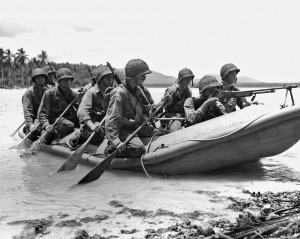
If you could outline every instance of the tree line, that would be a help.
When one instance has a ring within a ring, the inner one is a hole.
[[[0,75],[1,73],[0,82],[0,88],[25,87],[31,86],[31,74],[33,69],[46,66],[48,61],[53,69],[57,70],[60,68],[66,68],[70,69],[73,73],[74,77],[73,86],[77,87],[85,85],[91,81],[91,75],[89,71],[89,67],[92,70],[96,68],[97,66],[85,64],[79,63],[81,64],[63,63],[58,63],[48,60],[48,55],[45,50],[41,50],[41,53],[34,57],[29,57],[23,48],[17,49],[18,50],[14,53],[9,49],[4,50],[1,46],[0,51],[0,69],[1,67]]]

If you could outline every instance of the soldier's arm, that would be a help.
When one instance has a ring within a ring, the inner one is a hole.
[[[26,91],[22,98],[23,109],[25,121],[25,123],[29,128],[30,126],[30,125],[34,123],[35,116],[34,115],[33,104],[32,100],[28,91]]]
[[[119,137],[120,132],[120,127],[122,120],[122,98],[119,92],[115,91],[112,91],[110,97],[109,105],[107,110],[105,122],[105,126],[106,134],[108,138],[114,147],[118,147],[117,146],[121,141]]]
[[[38,113],[38,118],[43,127],[43,128],[51,124],[49,122],[49,117],[51,106],[50,93],[49,91],[51,90],[47,90],[43,95],[39,108]]]

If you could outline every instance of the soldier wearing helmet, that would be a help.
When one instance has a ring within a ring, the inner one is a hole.
[[[48,78],[46,82],[47,85],[55,86],[56,84],[55,79],[56,75],[56,71],[52,66],[52,70],[50,67],[51,66],[44,66],[43,69],[47,74],[48,76]]]
[[[106,154],[112,153],[114,149],[116,149],[127,157],[138,157],[145,153],[145,147],[140,138],[141,137],[146,137],[151,136],[159,131],[157,129],[151,126],[144,126],[142,130],[126,145],[124,143],[127,137],[131,134],[143,123],[145,119],[144,115],[148,115],[152,106],[149,104],[145,105],[142,98],[141,86],[146,78],[146,74],[150,74],[151,72],[146,62],[140,59],[133,59],[126,64],[125,71],[125,81],[113,89],[110,93],[110,99],[105,120],[105,125],[106,135],[109,140],[109,145],[106,150]]]
[[[206,75],[200,79],[199,84],[199,89],[200,97],[196,98],[189,98],[185,101],[184,106],[186,120],[188,125],[192,125],[214,118],[226,114],[224,105],[220,102],[218,98],[212,96],[220,91],[221,85],[218,81],[214,76]]]
[[[220,71],[221,79],[222,79],[223,89],[225,91],[239,91],[239,89],[235,86],[237,79],[237,75],[240,71],[241,70],[234,65],[235,64],[229,63],[224,65],[223,65]],[[242,97],[238,98],[232,98],[222,99],[222,103],[223,103],[226,109],[226,112],[229,113],[235,111],[236,111],[236,106],[237,104],[240,109],[243,109],[245,107],[250,105],[249,101],[248,103],[245,97]]]
[[[62,113],[77,95],[78,94],[70,89],[71,84],[74,79],[72,72],[66,68],[62,68],[57,71],[57,84],[54,88],[49,89],[45,92],[40,105],[38,112],[38,116],[39,120],[42,125],[43,129],[49,132],[44,143],[49,144],[54,138],[62,138],[74,130],[75,126],[79,127],[79,123],[74,106],[69,108],[69,109],[63,116],[59,122],[53,129],[52,125],[55,121]]]
[[[183,106],[186,99],[192,97],[192,93],[188,86],[192,81],[195,77],[192,71],[188,68],[184,68],[179,71],[178,75],[178,79],[176,80],[175,84],[165,90],[165,96],[167,95],[171,95],[172,97],[172,103],[168,105],[165,109],[165,117],[167,118],[178,117],[184,117],[184,108]],[[172,132],[179,130],[182,128],[183,122],[179,120],[172,120],[168,122],[167,123],[167,129],[168,129]]]
[[[105,115],[106,111],[105,103],[105,99],[107,96],[106,90],[112,86],[113,80],[113,74],[107,65],[101,65],[92,72],[92,74],[95,78],[95,86],[86,91],[79,106],[77,113],[78,118],[80,123],[83,124],[82,131],[81,133],[70,140],[71,146],[75,147],[85,142],[93,132],[96,132],[95,136],[89,141],[94,144],[100,144],[103,140],[105,135],[104,130],[104,126],[98,126],[99,122],[101,122]]]
[[[26,133],[32,132],[29,138],[31,141],[35,141],[38,137],[39,136],[41,131],[39,127],[37,127],[39,120],[38,122],[37,115],[39,106],[41,102],[42,97],[45,91],[49,88],[45,83],[47,80],[47,74],[44,70],[40,68],[37,68],[32,71],[31,80],[33,84],[30,88],[26,90],[26,91],[22,97],[23,110],[24,114],[26,127],[25,130]]]

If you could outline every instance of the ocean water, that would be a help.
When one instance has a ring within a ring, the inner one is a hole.
[[[9,148],[20,140],[19,136],[12,137],[8,136],[24,121],[21,102],[21,98],[26,89],[0,89],[0,183],[0,238],[11,238],[15,235],[19,235],[24,228],[24,224],[9,224],[12,222],[29,219],[38,219],[50,217],[58,221],[64,214],[70,220],[98,214],[110,215],[110,219],[100,225],[89,224],[71,228],[58,228],[42,238],[71,238],[77,229],[89,230],[90,234],[96,233],[100,230],[107,236],[111,234],[117,235],[123,227],[129,229],[134,225],[142,227],[145,222],[134,220],[117,214],[117,209],[109,202],[118,201],[128,208],[151,211],[160,209],[172,211],[176,213],[184,213],[199,210],[233,219],[235,215],[229,213],[226,208],[227,202],[221,200],[217,203],[212,201],[217,197],[221,199],[226,196],[245,197],[241,190],[258,191],[275,191],[300,190],[300,143],[298,143],[284,153],[271,157],[263,158],[258,162],[224,169],[202,175],[179,176],[167,178],[155,176],[151,179],[142,173],[137,173],[107,170],[100,179],[84,186],[72,187],[92,168],[81,164],[74,171],[54,174],[65,159],[57,156],[44,153],[40,153],[29,158],[20,158],[20,152]],[[257,95],[256,100],[270,107],[278,108],[284,101],[284,90],[279,90],[271,94]],[[159,101],[163,95],[164,89],[156,88],[150,88],[155,102]],[[300,89],[293,89],[296,105],[300,104]],[[131,238],[131,235],[123,235],[119,238]],[[197,90],[193,88],[193,96],[197,96]],[[286,104],[291,105],[289,96]]]

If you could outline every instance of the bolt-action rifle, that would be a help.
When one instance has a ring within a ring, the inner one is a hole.
[[[214,97],[221,98],[231,98],[248,97],[253,96],[251,100],[252,101],[253,101],[257,94],[274,93],[276,89],[277,90],[282,89],[286,89],[286,93],[290,92],[291,99],[292,101],[292,105],[295,105],[294,100],[292,92],[292,88],[297,88],[297,85],[283,85],[285,86],[279,87],[268,88],[255,90],[241,91],[225,91],[219,92],[214,95]],[[286,107],[284,103],[283,108]]]
[[[57,80],[55,71],[54,71],[52,67],[48,61],[46,61],[46,62],[50,68],[50,69],[52,72],[55,78],[55,80]]]
[[[105,62],[107,63],[107,65],[113,74],[114,78],[117,83],[118,84],[122,84],[122,83],[119,77],[114,70],[109,62]]]

